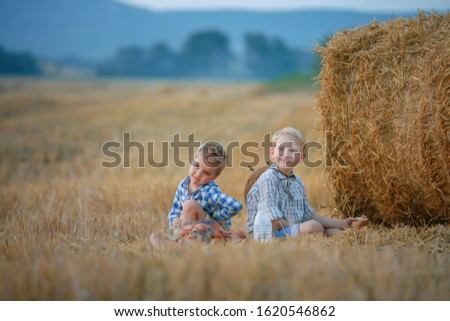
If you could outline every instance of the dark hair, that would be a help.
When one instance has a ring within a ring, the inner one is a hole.
[[[200,146],[196,153],[202,154],[202,159],[203,163],[207,165],[208,167],[212,167],[216,168],[216,174],[219,175],[226,165],[227,161],[227,155],[223,147],[220,143],[213,141],[209,141]]]

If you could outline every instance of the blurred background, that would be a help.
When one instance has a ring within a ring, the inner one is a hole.
[[[428,12],[447,12],[450,6],[449,0],[427,1],[319,1],[284,0],[280,1],[206,1],[104,0],[0,0],[0,75],[37,75],[47,77],[80,78],[115,77],[140,77],[164,79],[180,79],[193,78],[235,80],[255,80],[279,78],[287,75],[298,82],[307,81],[320,70],[320,60],[313,51],[317,46],[325,43],[330,36],[338,30],[366,25],[373,21],[384,21],[399,17],[416,17],[419,9]]]

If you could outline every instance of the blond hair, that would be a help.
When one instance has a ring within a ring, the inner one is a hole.
[[[296,129],[291,127],[285,127],[275,132],[272,137],[272,142],[276,142],[281,136],[283,136],[287,135],[291,137],[299,143],[299,145],[303,147],[305,143],[305,139],[303,135]]]

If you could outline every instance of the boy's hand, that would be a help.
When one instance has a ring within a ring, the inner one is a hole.
[[[290,226],[290,225],[285,219],[281,218],[282,219],[279,219],[272,221],[272,227],[273,231],[277,231],[283,229],[284,229]]]
[[[360,228],[366,224],[368,220],[368,218],[364,215],[363,215],[360,217],[353,218],[353,221],[350,226],[353,228]]]
[[[344,230],[349,229],[356,220],[356,219],[352,217],[348,217],[348,218],[340,222],[342,222],[342,223],[340,227],[339,226],[340,230]]]
[[[172,229],[175,228],[181,228],[181,218],[176,218],[175,220],[174,218],[172,225]]]

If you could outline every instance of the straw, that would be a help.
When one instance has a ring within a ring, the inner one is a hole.
[[[418,17],[408,19],[400,18],[384,23],[374,22],[367,26],[338,32],[326,45],[317,49],[322,58],[322,69],[318,79],[320,86],[318,97],[318,108],[323,132],[332,132],[331,144],[335,146],[341,142],[346,142],[338,153],[349,167],[345,167],[334,160],[325,170],[332,192],[336,207],[347,215],[356,216],[366,215],[373,221],[389,224],[403,223],[414,225],[424,225],[448,223],[450,219],[450,125],[450,67],[450,14],[425,14],[420,11]]]

